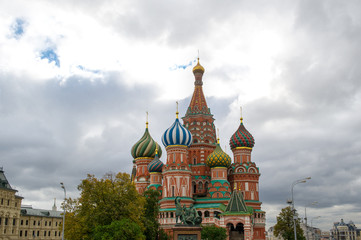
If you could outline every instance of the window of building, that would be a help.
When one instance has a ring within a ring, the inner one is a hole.
[[[13,219],[13,226],[17,225],[16,224],[16,219]]]
[[[34,230],[32,236],[35,237],[35,232]]]
[[[26,225],[30,224],[29,223],[28,219],[27,221],[26,219]]]
[[[40,231],[37,231],[37,236],[41,235],[40,234]]]
[[[205,217],[209,217],[210,215],[209,211],[205,211],[204,216]]]
[[[5,225],[8,225],[8,218],[5,218]]]
[[[22,237],[23,233],[21,229],[20,231],[20,235],[19,233],[20,237]]]
[[[193,185],[193,193],[195,194],[197,190],[196,191],[197,186],[195,182]]]
[[[45,226],[47,226],[47,221],[45,221]]]
[[[8,207],[10,204],[10,200],[8,200],[7,203]]]
[[[44,235],[46,238],[46,231],[44,231]]]
[[[175,188],[176,187],[172,186],[172,197],[176,196],[175,195]]]
[[[51,221],[49,221],[49,226],[51,226]]]
[[[36,221],[34,219],[33,223],[34,227],[36,225]]]
[[[198,185],[200,186],[198,186],[199,190],[202,190],[203,188],[203,183],[201,182],[200,181]]]
[[[1,202],[2,206],[3,204],[4,199],[2,197]]]
[[[48,231],[48,235],[50,238],[51,231]]]
[[[0,216],[0,226],[2,222],[2,218]]]
[[[23,225],[23,221],[22,219],[20,225]]]
[[[26,238],[27,236],[27,230],[25,230],[24,235]]]
[[[38,221],[38,226],[40,226],[40,221]]]
[[[56,238],[57,235],[57,232],[55,230],[54,234]]]

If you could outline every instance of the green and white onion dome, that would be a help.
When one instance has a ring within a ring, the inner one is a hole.
[[[141,158],[154,158],[156,154],[156,149],[158,149],[158,156],[161,157],[162,151],[158,143],[151,137],[147,126],[144,134],[140,140],[136,143],[134,145],[131,150],[131,153],[134,159]]]

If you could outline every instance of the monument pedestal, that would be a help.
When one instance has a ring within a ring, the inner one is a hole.
[[[172,228],[173,232],[173,239],[176,240],[201,240],[201,229],[203,229],[199,226],[180,225],[176,225]]]

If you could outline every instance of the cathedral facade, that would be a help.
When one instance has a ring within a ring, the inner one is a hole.
[[[175,121],[164,133],[161,139],[167,153],[163,155],[160,146],[150,135],[147,121],[145,132],[141,139],[132,147],[133,165],[132,177],[138,192],[142,193],[148,189],[152,189],[161,192],[159,221],[163,229],[170,232],[176,223],[175,212],[175,198],[179,196],[182,205],[188,206],[193,205],[201,216],[203,225],[214,225],[227,229],[228,239],[239,239],[252,240],[265,239],[265,213],[261,208],[261,203],[259,199],[259,181],[260,173],[258,168],[251,158],[251,154],[255,143],[253,135],[245,128],[242,117],[237,130],[230,138],[230,147],[233,153],[233,162],[230,156],[223,151],[219,144],[215,128],[213,115],[208,107],[203,91],[203,75],[205,71],[199,62],[192,70],[195,78],[193,96],[181,123],[177,110]],[[164,163],[159,159],[163,156]]]

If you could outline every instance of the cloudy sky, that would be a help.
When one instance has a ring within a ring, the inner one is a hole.
[[[23,203],[38,208],[50,209],[56,197],[59,205],[63,195],[59,182],[64,182],[70,197],[78,197],[77,186],[88,172],[100,177],[109,172],[132,172],[131,146],[143,135],[147,110],[149,114],[150,133],[157,142],[161,144],[161,135],[174,122],[177,100],[180,104],[180,114],[184,115],[194,87],[192,69],[199,52],[201,63],[205,68],[204,91],[220,132],[221,144],[231,156],[228,140],[238,127],[241,106],[246,127],[256,139],[252,157],[260,169],[260,197],[267,214],[267,228],[275,224],[277,215],[290,197],[291,185],[296,180],[310,176],[312,180],[294,187],[295,204],[303,218],[305,206],[317,200],[317,205],[307,208],[308,218],[321,217],[313,220],[313,225],[328,231],[336,220],[354,221],[361,229],[361,112],[361,1],[324,0],[282,1],[172,1],[103,0],[83,1],[15,1],[0,1],[0,161],[11,184],[24,198]]]

